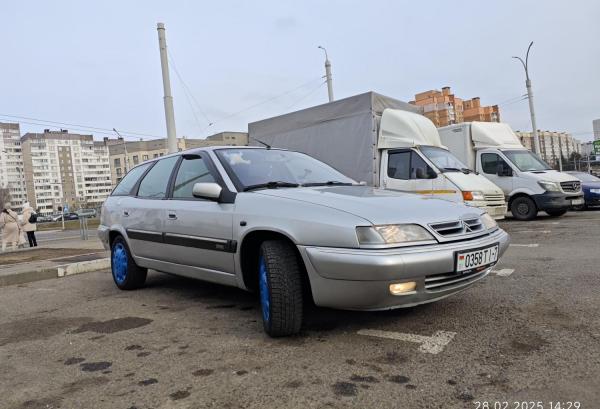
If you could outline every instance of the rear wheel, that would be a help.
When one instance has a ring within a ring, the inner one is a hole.
[[[546,210],[546,213],[553,217],[558,217],[563,215],[567,213],[567,209],[563,209],[559,210]]]
[[[132,258],[131,253],[124,238],[121,236],[115,238],[111,246],[111,268],[113,279],[118,288],[122,290],[133,290],[141,287],[144,285],[147,275],[147,269],[139,267]]]
[[[302,323],[303,311],[302,282],[302,270],[294,248],[291,244],[280,240],[270,240],[262,243],[260,249],[258,270],[260,298],[264,329],[267,334],[273,337],[285,336],[299,333]]]
[[[536,206],[534,201],[530,198],[525,196],[521,196],[516,198],[512,200],[510,208],[512,214],[515,219],[520,220],[531,220],[536,217],[538,210]]]

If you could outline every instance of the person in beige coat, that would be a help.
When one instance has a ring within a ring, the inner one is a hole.
[[[30,206],[29,202],[26,202],[23,207],[22,217],[23,219],[22,224],[23,222],[22,230],[27,234],[27,238],[29,242],[29,247],[37,247],[37,241],[35,236],[35,232],[37,228],[35,222],[30,222],[31,216],[36,214],[35,210]]]
[[[19,242],[19,238],[21,233],[17,213],[11,209],[11,203],[6,203],[3,210],[0,213],[0,230],[2,230],[2,251],[5,251],[7,243],[11,243],[12,249],[15,250]]]

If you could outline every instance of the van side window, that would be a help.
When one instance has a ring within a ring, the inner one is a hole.
[[[195,197],[192,194],[194,183],[206,183],[217,182],[210,172],[203,158],[199,156],[194,156],[187,158],[185,156],[179,168],[173,189],[173,193],[172,197],[175,199],[191,199]]]
[[[481,156],[481,163],[483,172],[487,174],[497,174],[497,166],[500,161],[504,162],[499,156],[498,154],[494,153],[483,153]]]
[[[388,177],[396,179],[402,179],[406,180],[410,179],[410,160],[411,152],[409,151],[402,152],[390,153],[388,159]]]
[[[131,191],[141,176],[148,168],[152,164],[148,163],[134,168],[129,171],[123,178],[113,191],[111,195],[114,196],[125,196],[130,195]]]
[[[430,179],[430,175],[431,173],[430,168],[424,160],[417,153],[413,152],[411,154],[411,179]]]
[[[174,156],[158,161],[144,177],[139,186],[137,197],[156,199],[161,199],[166,197],[169,180],[175,164],[176,164],[180,156]]]

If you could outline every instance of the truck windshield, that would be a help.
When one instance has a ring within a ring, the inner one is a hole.
[[[240,190],[250,190],[262,188],[290,188],[302,186],[352,185],[357,183],[329,166],[307,155],[296,152],[274,149],[232,149],[220,149],[215,152],[228,173]]]
[[[469,170],[465,164],[464,164],[450,152],[444,149],[438,147],[428,146],[421,146],[419,149],[424,155],[442,171],[469,172]]]
[[[537,171],[552,170],[540,157],[533,153],[527,150],[515,150],[513,151],[503,151],[507,158],[520,170],[525,172],[528,171]]]

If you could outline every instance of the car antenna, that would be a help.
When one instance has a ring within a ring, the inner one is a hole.
[[[250,140],[251,138],[252,140],[257,142],[263,145],[268,149],[271,149],[271,145],[268,144],[260,140],[250,136],[248,136]]]

